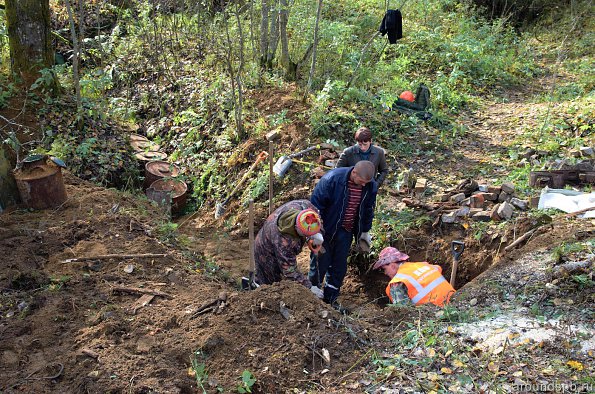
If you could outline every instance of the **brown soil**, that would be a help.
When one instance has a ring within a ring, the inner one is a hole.
[[[358,372],[370,358],[362,357],[371,345],[380,346],[387,338],[387,333],[407,317],[381,308],[385,280],[376,274],[364,274],[356,263],[351,268],[341,301],[353,309],[357,318],[345,318],[316,299],[307,289],[290,282],[284,282],[249,292],[237,292],[237,278],[247,270],[247,243],[245,239],[219,236],[212,230],[203,229],[190,243],[195,252],[181,253],[159,241],[154,233],[160,216],[155,207],[139,202],[131,196],[97,187],[66,174],[68,201],[57,210],[34,212],[18,210],[0,216],[0,253],[5,256],[0,268],[1,304],[0,380],[4,392],[196,392],[197,382],[188,372],[192,357],[206,365],[209,377],[203,384],[209,393],[221,386],[226,392],[234,391],[245,369],[257,375],[256,393],[286,392],[295,387],[330,392],[327,387],[342,387],[334,392],[352,392],[348,387],[357,387]],[[434,240],[420,232],[404,238],[413,240],[404,246],[415,260],[446,261],[450,237]],[[487,250],[471,246],[464,256],[460,271],[462,281],[475,276],[493,259],[476,259]],[[554,226],[552,233],[536,237],[528,248],[542,247],[555,239],[572,236],[568,228],[578,229],[574,220]],[[156,296],[150,304],[133,312],[133,307],[141,295],[117,290],[118,286],[156,290],[172,297]],[[202,304],[216,299],[221,291],[228,292],[228,301],[218,314],[208,313],[193,317],[193,312]],[[112,254],[163,254],[168,256],[101,259],[67,263],[67,259]],[[196,251],[211,257],[231,275],[212,275],[208,265],[200,264]],[[299,257],[302,270],[307,268],[307,254]],[[323,349],[329,352],[330,364],[323,361]]]

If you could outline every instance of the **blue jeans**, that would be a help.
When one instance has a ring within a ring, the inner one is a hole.
[[[324,289],[325,297],[325,301],[331,303],[338,297],[340,288],[342,284],[347,271],[347,259],[353,238],[353,234],[340,227],[335,234],[332,240],[325,240],[323,244],[324,253],[316,255],[311,255],[309,278],[313,286],[319,286],[322,282],[324,277],[326,280],[326,285]]]

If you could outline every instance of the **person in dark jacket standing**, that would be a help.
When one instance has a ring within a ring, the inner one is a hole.
[[[335,167],[349,167],[354,166],[358,161],[365,160],[372,162],[375,167],[375,179],[380,187],[388,173],[388,167],[386,161],[384,149],[381,148],[372,144],[372,134],[369,128],[365,127],[360,127],[355,134],[356,145],[350,147],[345,149],[340,156],[338,161]]]
[[[322,220],[325,225],[324,240],[321,251],[318,256],[312,256],[310,266],[309,279],[313,286],[321,286],[324,278],[325,284],[323,290],[325,302],[335,306],[347,269],[347,259],[354,236],[360,242],[365,242],[369,246],[371,242],[370,231],[372,224],[378,187],[377,183],[374,179],[374,164],[369,161],[360,161],[352,167],[337,168],[330,171],[323,176],[316,186],[311,197],[311,202],[320,212]]]
[[[322,232],[322,223],[318,211],[309,200],[296,200],[286,203],[271,213],[258,233],[255,240],[254,250],[256,267],[256,281],[259,285],[270,284],[286,279],[295,281],[310,289],[317,297],[322,298],[322,290],[317,287],[313,287],[310,281],[298,270],[296,257],[301,251],[306,242],[313,253],[318,253],[323,242]]]

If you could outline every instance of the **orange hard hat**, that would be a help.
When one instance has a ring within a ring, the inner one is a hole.
[[[407,101],[412,102],[416,101],[415,100],[414,94],[410,91],[407,90],[407,91],[402,92],[399,97],[400,98]]]

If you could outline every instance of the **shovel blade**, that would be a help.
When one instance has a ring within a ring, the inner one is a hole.
[[[219,219],[220,217],[224,215],[225,211],[225,207],[222,203],[218,203],[216,204],[215,213],[215,219]]]
[[[277,161],[273,167],[273,172],[277,177],[282,178],[291,166],[293,161],[286,156],[281,156]]]

